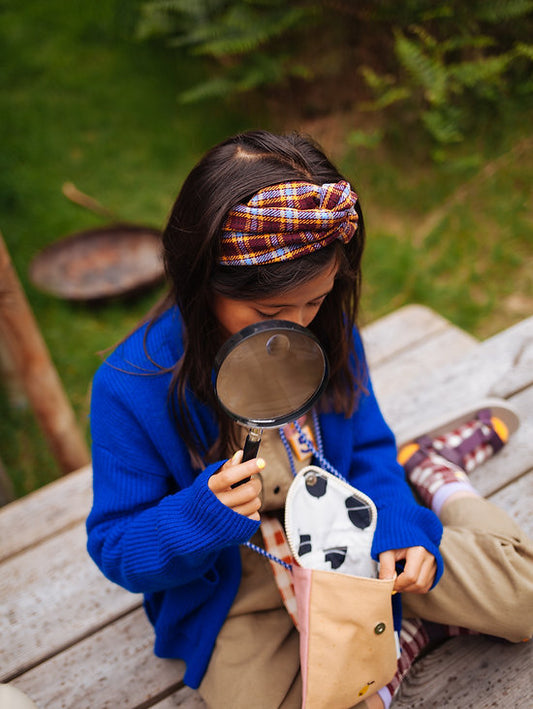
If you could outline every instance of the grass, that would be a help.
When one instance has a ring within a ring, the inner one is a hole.
[[[0,159],[0,228],[78,420],[86,435],[91,378],[100,361],[98,352],[124,336],[160,294],[159,289],[125,302],[119,300],[95,307],[62,301],[37,291],[27,278],[28,266],[38,249],[74,231],[105,223],[103,219],[65,200],[60,188],[68,180],[125,219],[161,227],[185,174],[208,147],[231,133],[251,127],[298,128],[311,131],[334,156],[359,193],[365,212],[368,235],[365,265],[364,317],[367,322],[409,302],[424,303],[480,338],[488,336],[533,313],[533,247],[530,190],[533,167],[531,144],[528,140],[530,117],[516,106],[496,141],[480,138],[475,146],[461,147],[450,161],[431,165],[421,149],[400,143],[373,149],[350,147],[349,137],[360,119],[354,114],[346,124],[336,115],[327,118],[330,131],[304,122],[285,126],[282,117],[262,114],[260,101],[242,110],[219,103],[180,107],[176,94],[191,85],[203,69],[187,58],[154,45],[138,44],[127,38],[128,14],[116,19],[116,0],[95,3],[28,0],[22,4],[4,3],[0,11],[0,59],[3,69],[0,97],[3,137]],[[30,409],[11,405],[6,387],[0,389],[0,456],[19,496],[60,475]]]
[[[81,427],[86,431],[90,380],[100,360],[97,353],[125,335],[159,294],[151,293],[135,300],[92,307],[63,302],[37,291],[28,280],[28,267],[37,250],[71,232],[106,223],[103,219],[67,201],[60,190],[65,181],[72,181],[83,191],[93,195],[121,218],[161,227],[184,176],[207,148],[233,132],[247,127],[246,119],[217,104],[180,110],[176,94],[195,79],[195,64],[181,65],[180,54],[126,40],[115,21],[114,2],[107,0],[97,3],[30,0],[22,5],[2,6],[0,21],[0,59],[3,68],[0,107],[4,137],[0,161],[0,229]],[[0,457],[13,481],[16,495],[26,494],[59,474],[30,410],[12,408],[5,390],[0,393]]]
[[[393,208],[392,228],[387,225],[387,212],[379,207],[387,201],[375,184],[368,187],[372,197],[368,219],[371,235],[366,253],[367,299],[373,317],[408,302],[424,303],[478,337],[485,338],[533,313],[533,228],[530,197],[530,188],[533,176],[533,142],[516,132],[516,144],[496,158],[492,158],[465,180],[448,186],[447,192],[438,197],[439,190],[446,182],[441,170],[435,169],[429,178],[421,172],[420,179],[426,180],[425,186],[403,186],[399,178],[394,191],[404,197],[404,203]],[[414,200],[434,189],[437,196],[422,206]]]

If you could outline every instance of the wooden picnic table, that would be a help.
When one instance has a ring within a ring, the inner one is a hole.
[[[0,509],[0,682],[11,683],[26,693],[42,709],[89,709],[204,707],[197,693],[182,685],[183,662],[156,658],[152,652],[153,632],[141,606],[141,596],[132,594],[106,580],[87,555],[84,523],[91,504],[91,472],[90,465]],[[432,311],[422,306],[406,306],[364,328],[364,337],[376,392],[384,413],[401,442],[433,418],[491,395],[510,400],[521,416],[521,427],[500,453],[472,473],[472,481],[483,494],[505,509],[532,535],[531,503],[533,499],[533,318],[528,319],[481,343]],[[512,644],[480,636],[453,638],[415,664],[393,707],[533,707],[533,643]]]

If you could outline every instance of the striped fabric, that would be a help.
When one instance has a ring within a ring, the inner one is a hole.
[[[240,204],[230,210],[222,228],[219,262],[224,265],[258,265],[296,259],[328,245],[336,239],[349,243],[357,228],[358,216],[355,210],[357,196],[346,181],[319,186],[304,182],[281,183],[261,190],[252,197],[247,204]]]
[[[282,560],[288,564],[292,565],[294,560],[290,551],[283,527],[281,523],[277,518],[265,515],[261,515],[261,532],[263,537],[265,548],[270,554]],[[276,583],[285,606],[296,627],[298,627],[297,608],[295,595],[291,572],[286,568],[273,560],[269,560],[273,571]]]

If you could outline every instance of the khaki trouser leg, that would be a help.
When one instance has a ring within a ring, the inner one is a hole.
[[[14,686],[5,684],[0,684],[0,707],[3,709],[37,709],[37,705],[25,694]]]
[[[243,617],[229,618],[225,625],[223,638],[218,642],[207,672],[198,690],[210,709],[284,709],[301,709],[301,681],[299,669],[298,634],[289,615],[282,609]]]
[[[505,512],[483,498],[464,497],[451,502],[445,506],[441,515],[444,531],[440,550],[444,560],[444,573],[436,588],[424,595],[404,593],[402,598],[405,617],[418,617],[435,622],[468,628],[485,634],[497,636],[515,642],[530,638],[533,632],[533,543]]]
[[[268,560],[251,550],[243,548],[241,554],[243,565],[243,574],[240,588],[229,615],[220,632],[206,673],[198,691],[210,709],[300,709],[302,693],[299,666],[299,635],[283,604]],[[252,541],[260,543],[259,535]]]

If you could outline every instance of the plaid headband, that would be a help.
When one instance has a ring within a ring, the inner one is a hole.
[[[240,204],[230,210],[222,228],[219,263],[226,265],[256,265],[296,259],[328,245],[336,239],[349,243],[357,228],[358,216],[354,209],[358,197],[345,180],[320,186],[304,182],[283,183],[260,190],[245,204]]]

